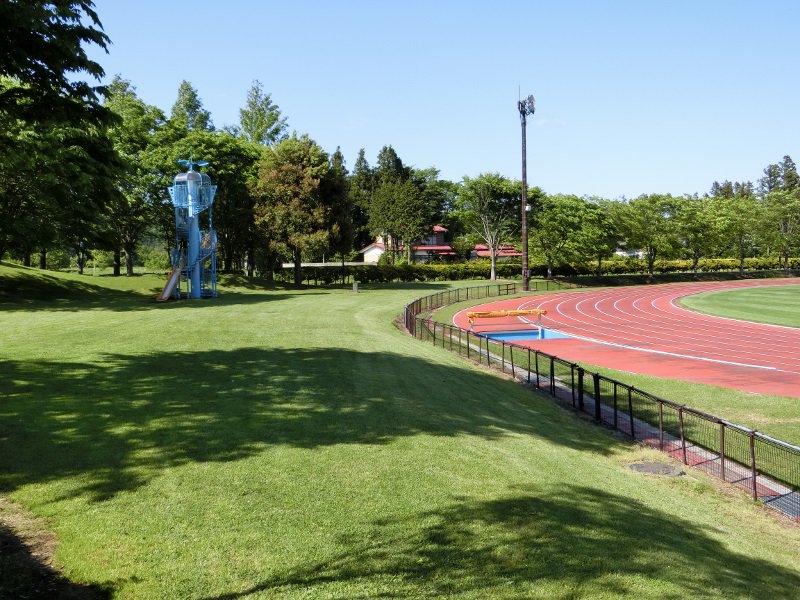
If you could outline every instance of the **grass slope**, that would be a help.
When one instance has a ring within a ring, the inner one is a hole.
[[[800,285],[711,292],[688,296],[680,300],[681,306],[700,312],[742,320],[795,327],[800,327]]]
[[[50,527],[60,542],[55,559],[74,586],[106,589],[119,598],[364,598],[387,597],[528,598],[794,598],[800,583],[800,530],[777,521],[741,494],[721,494],[701,474],[672,480],[643,477],[624,468],[629,461],[660,455],[624,443],[515,385],[404,334],[392,324],[403,304],[444,284],[368,287],[362,291],[264,288],[229,279],[217,300],[156,305],[146,300],[156,282],[134,277],[140,292],[104,289],[106,278],[63,278],[94,290],[54,300],[26,301],[12,291],[0,305],[0,492]],[[61,286],[0,266],[0,284],[21,276],[28,287]],[[0,571],[0,597],[17,595]]]

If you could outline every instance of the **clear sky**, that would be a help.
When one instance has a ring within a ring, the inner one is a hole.
[[[95,7],[112,42],[109,54],[90,51],[111,79],[116,73],[131,81],[142,99],[169,112],[184,78],[196,88],[216,127],[237,123],[251,81],[259,79],[288,120],[289,129],[308,134],[330,153],[340,146],[350,168],[362,146],[371,165],[383,145],[392,145],[405,163],[419,168],[438,167],[442,178],[454,180],[492,170],[516,179],[521,177],[521,131],[517,99],[532,94],[536,97],[536,114],[528,118],[528,181],[548,192],[632,198],[645,193],[706,193],[714,180],[757,181],[764,167],[788,154],[800,165],[800,81],[798,77],[800,4],[797,0],[632,0],[628,1],[452,0],[403,1],[241,0],[176,2],[169,0],[95,0]]]

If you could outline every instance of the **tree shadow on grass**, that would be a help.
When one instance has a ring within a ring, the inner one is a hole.
[[[111,598],[110,590],[91,584],[81,584],[70,581],[62,574],[53,568],[41,557],[36,555],[36,549],[23,542],[13,530],[0,521],[0,598],[56,598],[66,600],[103,600]]]
[[[618,442],[555,410],[550,403],[492,375],[428,362],[402,354],[361,352],[345,349],[274,349],[247,348],[228,351],[160,352],[143,355],[110,355],[101,363],[0,361],[0,491],[11,491],[24,484],[68,478],[80,479],[83,487],[71,493],[99,501],[144,484],[162,468],[193,462],[237,460],[278,444],[307,449],[339,444],[384,444],[402,436],[425,434],[448,436],[468,434],[494,440],[511,432],[541,437],[565,446],[602,453],[610,451]]]
[[[329,560],[286,570],[245,591],[214,596],[214,600],[232,600],[261,592],[272,594],[309,593],[332,598],[359,597],[448,597],[452,596],[506,598],[646,597],[663,599],[710,598],[795,599],[800,588],[800,573],[766,561],[738,553],[715,538],[713,529],[664,513],[632,499],[593,488],[567,485],[557,489],[513,489],[509,497],[488,501],[463,500],[445,508],[416,515],[408,519],[376,522],[367,539],[343,539],[347,551]],[[352,589],[394,590],[387,594],[352,595]]]
[[[219,297],[215,298],[171,300],[164,303],[155,303],[155,297],[162,291],[162,287],[154,287],[145,292],[112,289],[87,281],[63,279],[45,273],[32,277],[0,277],[0,312],[21,311],[27,312],[40,311],[55,311],[72,312],[98,310],[121,312],[163,310],[189,307],[195,309],[212,306],[240,305],[288,299],[299,295],[287,293],[285,286],[266,289],[253,286],[254,292],[221,291]],[[330,293],[323,290],[305,291],[303,295]]]

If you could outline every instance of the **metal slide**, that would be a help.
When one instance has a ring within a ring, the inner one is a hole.
[[[173,268],[169,275],[163,290],[156,298],[156,302],[165,302],[170,298],[176,286],[180,279],[181,273],[183,266],[182,260],[179,265]]]

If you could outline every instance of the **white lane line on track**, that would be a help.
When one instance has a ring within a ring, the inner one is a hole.
[[[691,291],[684,286],[676,296],[647,294],[634,299],[629,296],[620,298],[621,292],[604,294],[598,298],[575,298],[573,294],[560,294],[556,296],[550,296],[547,300],[539,299],[539,305],[556,302],[555,312],[562,317],[561,324],[568,327],[572,326],[587,325],[591,328],[598,324],[585,321],[574,314],[567,314],[565,305],[573,301],[575,312],[588,319],[594,318],[582,309],[583,304],[594,301],[594,309],[601,314],[627,322],[635,315],[624,311],[621,306],[621,302],[629,302],[634,311],[646,317],[651,317],[644,323],[639,322],[640,326],[646,324],[657,329],[667,329],[662,326],[677,322],[682,326],[696,325],[695,333],[703,329],[713,330],[718,328],[708,322],[724,323],[729,326],[733,324],[759,326],[763,324],[716,317],[707,318],[708,316],[688,310],[675,304],[677,298],[694,293],[711,290],[702,286],[692,286]],[[573,337],[607,345],[650,353],[728,365],[790,373],[798,373],[798,371],[782,368],[774,366],[760,365],[719,358],[711,358],[678,352],[640,347],[632,344],[615,342],[584,336],[570,332],[565,332]],[[613,300],[613,309],[617,314],[602,310],[599,306],[601,302]],[[657,307],[655,302],[667,300],[672,310]],[[753,346],[753,339],[747,339],[752,351],[743,353],[762,356]],[[680,316],[693,317],[698,320],[691,324],[680,320]],[[656,311],[655,315],[642,308],[642,301]],[[793,333],[797,329],[781,326],[772,326]],[[703,341],[695,338],[694,341],[697,346],[708,347]],[[718,337],[714,347],[719,350],[720,341]],[[532,300],[524,303],[525,307],[535,303]],[[794,362],[784,365],[794,367]],[[664,315],[659,318],[658,313]],[[774,350],[770,355],[774,357]],[[659,339],[652,336],[650,339]]]
[[[605,341],[573,334],[568,334],[570,337],[605,345],[638,351],[648,353],[701,361],[749,368],[792,373],[797,373],[794,371],[789,371],[770,366],[759,365],[702,357],[665,351],[661,350],[649,349],[623,344]]]

